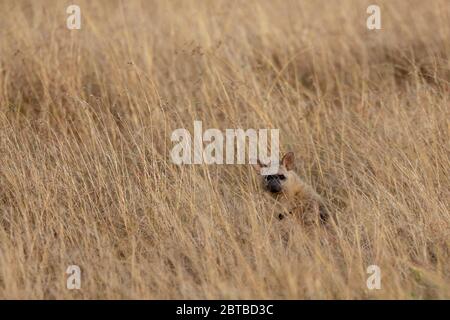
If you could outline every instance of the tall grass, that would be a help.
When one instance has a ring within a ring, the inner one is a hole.
[[[366,29],[367,7],[373,1],[77,1],[82,14],[82,30],[67,30],[65,9],[71,1],[0,1],[0,297],[14,299],[165,298],[348,299],[411,299],[450,298],[450,6],[447,0],[409,0],[381,1],[382,31]],[[175,165],[170,161],[171,133],[176,128],[192,129],[194,120],[202,120],[204,128],[279,128],[282,148],[297,153],[297,172],[320,192],[338,220],[331,232],[278,221],[270,204],[263,198],[250,165]],[[82,269],[81,290],[67,290],[65,269],[74,263]],[[382,272],[381,290],[369,291],[366,285],[367,266],[377,264]]]

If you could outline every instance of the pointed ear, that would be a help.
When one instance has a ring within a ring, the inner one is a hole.
[[[259,159],[258,159],[256,164],[252,164],[253,168],[255,169],[258,174],[260,174],[262,168],[266,167],[268,166],[264,164],[259,161]]]
[[[285,166],[287,170],[292,170],[294,167],[294,153],[292,152],[287,152],[283,157],[281,163]]]

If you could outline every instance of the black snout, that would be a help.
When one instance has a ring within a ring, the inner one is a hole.
[[[281,181],[286,179],[287,178],[283,175],[281,174],[277,175],[271,175],[265,176],[266,186],[267,190],[275,194],[281,192],[282,188],[282,183]]]
[[[273,193],[279,193],[281,190],[281,186],[279,181],[275,180],[268,182],[268,190]]]

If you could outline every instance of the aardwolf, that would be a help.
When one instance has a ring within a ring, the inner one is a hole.
[[[261,175],[261,169],[269,165],[263,164],[258,160],[254,167],[261,178],[263,189],[268,192],[278,203],[281,212],[277,213],[280,220],[289,215],[299,219],[307,225],[319,222],[323,223],[328,220],[329,214],[320,195],[309,185],[302,180],[293,170],[294,164],[294,152],[288,152],[283,157],[277,173],[272,175]]]

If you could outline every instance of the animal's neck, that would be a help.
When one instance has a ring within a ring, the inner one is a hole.
[[[295,198],[302,197],[308,192],[308,186],[296,175],[295,175],[290,183],[289,187],[285,189],[284,193],[284,197],[286,200],[290,200]]]

